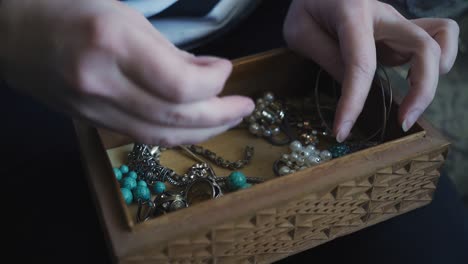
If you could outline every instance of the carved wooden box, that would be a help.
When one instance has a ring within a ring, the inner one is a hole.
[[[113,261],[125,263],[270,263],[404,213],[430,203],[439,178],[439,169],[443,164],[450,144],[426,122],[422,119],[407,133],[403,133],[396,123],[396,114],[399,100],[395,100],[383,143],[293,174],[281,177],[273,177],[272,164],[285,149],[269,145],[266,141],[252,137],[244,130],[233,130],[201,144],[222,155],[235,159],[243,145],[250,144],[256,148],[254,159],[245,170],[245,174],[264,177],[269,180],[261,184],[137,224],[135,220],[135,206],[126,207],[118,185],[111,168],[125,162],[125,156],[131,148],[132,140],[125,137],[98,130],[76,121],[76,128],[91,189]],[[275,50],[236,60],[233,74],[224,92],[255,96],[262,91],[272,91],[279,96],[286,96],[313,88],[317,70],[314,64],[285,50]],[[369,132],[376,119],[371,103],[365,108],[356,126],[364,133]],[[193,162],[175,153],[168,153],[162,160],[169,168],[187,169]],[[219,170],[219,175],[225,175],[228,171]],[[377,101],[372,93],[369,101]]]

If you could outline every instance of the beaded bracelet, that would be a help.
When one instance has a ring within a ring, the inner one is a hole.
[[[160,164],[160,157],[162,148],[143,144],[135,144],[132,150],[128,155],[128,166],[123,165],[119,168],[114,168],[115,177],[120,182],[122,194],[127,205],[133,202],[138,202],[137,222],[145,221],[150,218],[199,203],[203,201],[220,197],[226,192],[234,191],[247,188],[254,184],[264,182],[259,178],[248,177],[236,170],[226,177],[216,177],[213,169],[195,154],[191,150],[213,161],[219,166],[232,169],[241,168],[249,163],[253,155],[253,148],[247,146],[244,159],[236,162],[229,162],[219,157],[213,152],[198,146],[179,146],[199,162],[195,164],[183,175],[178,175],[172,170]],[[164,182],[168,182],[176,188],[175,190],[167,191]],[[150,186],[157,195],[152,202]]]

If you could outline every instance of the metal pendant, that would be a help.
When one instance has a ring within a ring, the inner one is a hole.
[[[189,206],[208,200],[212,199],[217,198],[223,195],[221,188],[214,180],[209,178],[204,178],[206,179],[201,178],[194,181],[186,188],[185,194],[186,200]]]

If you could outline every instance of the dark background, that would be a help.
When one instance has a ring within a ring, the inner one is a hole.
[[[52,111],[32,99],[18,94],[3,86],[0,89],[0,108],[3,116],[0,134],[2,141],[3,203],[5,207],[2,214],[4,225],[2,237],[7,246],[3,258],[12,255],[12,263],[31,261],[51,263],[105,263],[109,262],[104,238],[85,178],[73,126],[70,118]],[[441,178],[433,204],[328,243],[288,259],[281,263],[309,263],[313,261],[332,263],[344,262],[373,263],[468,263],[468,219],[467,212],[448,177],[444,174]],[[282,23],[289,1],[266,1],[246,20],[242,22],[233,30],[208,45],[194,50],[197,54],[212,54],[233,58],[283,46],[281,34]]]

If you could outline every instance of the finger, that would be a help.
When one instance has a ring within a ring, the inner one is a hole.
[[[365,12],[356,11],[346,15],[350,17],[344,20],[343,24],[338,26],[337,31],[343,60],[345,67],[344,76],[342,86],[342,93],[339,101],[337,107],[334,124],[334,133],[338,142],[344,141],[348,136],[355,122],[362,110],[375,74],[376,66],[376,52],[375,41],[373,35],[373,27],[372,20],[368,18]],[[362,19],[356,21],[355,17],[361,17]]]
[[[177,104],[160,99],[151,95],[137,87],[128,80],[122,80],[118,89],[120,92],[116,91],[112,98],[116,105],[120,107],[122,111],[126,111],[146,121],[161,125],[168,126],[190,128],[204,128],[221,126],[242,118],[250,114],[253,110],[255,106],[252,100],[246,97],[238,96],[212,97],[206,100],[188,103]]]
[[[445,74],[449,72],[453,65],[456,59],[458,51],[458,39],[460,30],[458,24],[454,21],[450,19],[432,18],[421,18],[419,19],[415,19],[410,21],[412,22],[426,31],[439,45],[441,49],[440,63],[439,64],[440,74]]]
[[[322,29],[310,15],[306,13],[306,9],[301,5],[304,2],[296,1],[292,3],[285,21],[284,35],[289,47],[294,50],[309,58],[318,64],[336,80],[340,82],[342,81],[344,69],[339,47],[335,39],[330,36],[324,29]],[[297,17],[301,17],[303,20],[299,23],[292,23]]]
[[[156,125],[137,118],[115,107],[112,103],[95,98],[92,100],[88,100],[77,108],[81,109],[80,116],[92,124],[126,135],[142,143],[171,147],[183,144],[194,144],[204,141],[229,129],[239,124],[243,119],[235,120],[227,124],[221,126],[206,128],[179,128],[167,126]]]
[[[188,57],[184,53],[177,49],[155,30],[153,35],[142,34],[138,31],[133,31],[128,38],[127,54],[119,62],[120,67],[125,74],[139,86],[156,96],[162,97],[173,102],[192,102],[212,97],[220,93],[224,85],[232,70],[232,65],[228,60],[216,58],[209,60],[205,58]]]
[[[429,105],[434,97],[438,81],[439,72],[440,48],[437,42],[426,32],[421,28],[405,19],[400,19],[392,23],[382,23],[378,29],[376,34],[379,38],[383,38],[388,46],[402,54],[408,54],[411,58],[410,62],[411,66],[411,73],[408,77],[411,88],[400,106],[399,113],[399,120],[402,125],[402,129],[405,131],[409,130],[423,112]]]
[[[193,128],[197,128],[213,127],[223,125],[251,114],[255,106],[252,100],[248,97],[238,96],[212,97],[202,101],[191,102],[187,103],[174,103],[155,96],[137,86],[133,81],[128,79],[118,70],[108,70],[100,72],[98,85],[112,87],[111,91],[100,95],[105,100],[109,100],[122,111],[126,112],[140,119],[153,123],[166,126]]]

